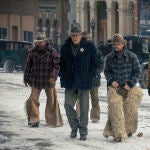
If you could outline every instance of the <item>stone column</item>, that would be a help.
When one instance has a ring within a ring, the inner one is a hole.
[[[112,34],[112,13],[113,15],[112,10],[113,9],[107,8],[106,12],[107,10],[107,39],[111,38]]]
[[[86,30],[84,29],[85,25],[85,13],[84,2],[83,0],[81,4],[80,2],[80,9],[79,7],[80,11],[80,12],[79,16],[80,15],[79,21],[80,25],[81,23],[82,31]]]
[[[126,16],[125,18],[127,10],[124,8],[119,8],[118,12],[119,10],[119,33],[123,34],[124,36],[126,33]]]
[[[126,13],[126,19],[127,17],[126,26],[126,33],[127,35],[131,35],[134,34],[134,28],[133,15],[133,10],[132,9],[128,9]]]
[[[138,15],[139,17],[139,12],[138,1],[136,1],[136,3],[134,5],[134,9],[133,13],[134,21],[133,20],[134,24],[134,26],[133,24],[134,28],[133,34],[139,34],[139,20],[137,19],[139,19]]]
[[[76,22],[80,22],[80,1],[78,0],[76,0]]]

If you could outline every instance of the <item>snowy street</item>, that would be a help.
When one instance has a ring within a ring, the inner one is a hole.
[[[101,120],[97,123],[92,123],[89,118],[88,132],[88,136],[86,141],[79,141],[79,133],[76,139],[72,140],[69,136],[71,131],[67,120],[64,108],[64,89],[60,88],[60,82],[58,78],[57,82],[56,87],[58,98],[59,103],[64,125],[61,127],[53,128],[46,126],[45,119],[45,106],[46,98],[45,94],[43,90],[40,96],[40,128],[32,128],[28,127],[26,115],[24,109],[24,103],[28,98],[30,94],[30,88],[25,86],[23,83],[23,72],[5,73],[0,70],[0,150],[150,150],[150,97],[149,97],[146,89],[143,89],[144,95],[143,100],[139,108],[139,118],[138,129],[136,133],[130,138],[122,142],[117,143],[113,141],[113,138],[105,139],[102,134],[107,118],[107,113],[106,90],[106,81],[103,75],[102,80],[102,84],[99,90],[100,103],[101,113]],[[137,134],[140,132],[144,133],[142,137],[137,137]]]

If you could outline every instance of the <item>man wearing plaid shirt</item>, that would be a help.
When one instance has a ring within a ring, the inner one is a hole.
[[[107,55],[105,59],[104,72],[107,81],[108,89],[107,97],[108,99],[108,119],[103,133],[104,137],[106,137],[113,136],[115,141],[119,142],[128,137],[131,137],[133,133],[135,133],[137,129],[138,117],[138,107],[141,101],[143,95],[141,89],[137,86],[136,85],[139,79],[140,75],[141,74],[139,61],[136,55],[127,49],[125,41],[122,35],[120,34],[114,34],[112,38],[112,45],[113,51]]]
[[[30,85],[31,89],[31,94],[29,98],[26,102],[25,108],[27,113],[28,123],[29,127],[38,127],[39,125],[40,120],[39,115],[39,105],[40,105],[39,101],[39,97],[42,89],[44,89],[47,97],[47,101],[45,111],[45,117],[47,125],[56,127],[57,126],[61,126],[62,124],[62,120],[57,99],[57,96],[55,87],[55,83],[58,76],[59,68],[59,57],[58,53],[55,49],[50,46],[47,38],[45,32],[39,32],[35,41],[35,47],[32,48],[29,52],[27,61],[24,73],[24,82],[26,86]]]

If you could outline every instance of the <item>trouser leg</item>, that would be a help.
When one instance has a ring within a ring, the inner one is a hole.
[[[80,117],[80,107],[79,100],[77,98],[76,107],[76,112],[79,119]]]
[[[78,97],[80,105],[80,125],[79,130],[81,135],[87,135],[88,133],[87,128],[88,122],[88,118],[89,104],[89,90],[84,90],[80,89],[78,93]]]
[[[125,99],[124,104],[124,111],[125,123],[127,134],[127,135],[131,133],[131,134],[136,132],[138,124],[138,107],[142,98],[143,95],[141,89],[137,87],[132,88],[129,92],[128,95],[129,96]]]
[[[39,97],[41,90],[42,89],[38,89],[34,87],[32,87],[31,90],[31,94],[29,98],[26,102],[25,105],[25,109],[27,113],[28,123],[37,122],[39,122],[40,118],[39,117],[39,105],[40,105],[39,101]]]
[[[60,111],[59,104],[57,99],[57,95],[56,90],[55,88],[46,88],[45,91],[47,98],[45,110],[45,118],[47,125],[56,127],[64,125],[63,124],[62,119]]]
[[[78,129],[79,123],[79,122],[76,111],[74,108],[77,98],[78,91],[77,90],[77,89],[72,88],[70,89],[65,89],[65,102],[64,106],[66,111],[66,113],[68,120],[69,123],[71,128],[73,129],[71,130],[75,130]]]
[[[96,121],[100,120],[100,109],[99,102],[98,91],[99,87],[95,87],[91,89],[90,92],[91,98],[91,102],[92,106],[90,114],[90,119],[94,121],[95,120]]]
[[[111,87],[110,86],[107,94],[108,98],[108,114],[111,127],[112,133],[114,138],[127,138],[127,135],[124,121],[123,106],[123,100],[122,96],[121,96],[117,94],[115,89]],[[104,131],[105,134],[108,131]],[[108,129],[106,126],[105,129]],[[107,123],[106,125],[108,125]]]

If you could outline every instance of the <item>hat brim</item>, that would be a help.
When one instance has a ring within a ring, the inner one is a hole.
[[[34,42],[36,43],[37,42],[48,41],[49,39],[50,38],[46,38],[44,39],[36,40],[35,38]]]
[[[82,34],[82,32],[70,32],[70,35],[78,35]]]

